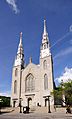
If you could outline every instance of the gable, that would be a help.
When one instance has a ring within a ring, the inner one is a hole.
[[[32,63],[31,63],[29,64],[28,64],[26,68],[23,70],[22,75],[23,78],[27,76],[29,74],[31,74],[35,76],[36,75],[40,72],[40,66],[36,65]]]

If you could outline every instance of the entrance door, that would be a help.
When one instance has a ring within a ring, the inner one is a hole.
[[[49,106],[48,105],[48,99],[45,99],[45,107]]]
[[[13,107],[15,107],[16,101],[13,101]]]
[[[30,98],[28,98],[28,107],[32,107],[32,99]]]

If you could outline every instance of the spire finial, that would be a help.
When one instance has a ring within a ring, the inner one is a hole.
[[[44,19],[44,35],[48,34],[47,33],[46,28],[46,19]]]
[[[22,43],[22,32],[20,32],[20,46]]]
[[[30,55],[29,63],[32,63],[32,57]]]
[[[22,32],[20,32],[20,37],[22,40]]]

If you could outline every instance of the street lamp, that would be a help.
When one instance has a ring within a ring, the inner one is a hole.
[[[48,96],[48,113],[51,113],[50,108],[50,96]]]
[[[19,101],[20,113],[22,113],[21,106],[21,102],[22,98],[20,97]]]

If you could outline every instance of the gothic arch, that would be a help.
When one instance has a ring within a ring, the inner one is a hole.
[[[29,74],[28,74],[25,80],[25,92],[31,92],[35,90],[35,84],[34,77],[31,73]]]
[[[14,94],[18,93],[17,92],[17,81],[15,79],[14,84]]]
[[[47,61],[45,59],[43,63],[43,68],[46,69],[47,69]]]

